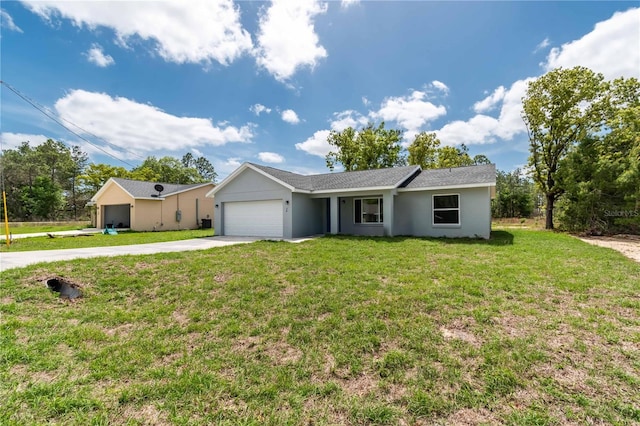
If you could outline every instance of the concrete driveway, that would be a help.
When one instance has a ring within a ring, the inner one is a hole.
[[[43,262],[49,262],[106,256],[135,255],[202,250],[217,247],[249,243],[265,239],[260,237],[236,237],[218,236],[177,241],[134,245],[56,250],[30,251],[9,253],[0,253],[0,272],[10,269]],[[294,243],[306,241],[314,237],[285,240]]]
[[[8,253],[6,252],[0,253],[0,272],[13,268],[21,267],[42,262],[48,262],[105,256],[134,255],[201,250],[217,247],[254,242],[260,239],[240,237],[236,238],[209,237],[194,239],[135,245],[55,250],[32,251]]]

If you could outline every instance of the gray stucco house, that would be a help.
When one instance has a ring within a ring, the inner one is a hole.
[[[376,236],[395,236],[400,235],[446,237],[473,237],[490,238],[491,216],[490,201],[495,193],[496,172],[494,164],[442,169],[424,170],[417,166],[312,175],[303,175],[251,163],[244,163],[212,190],[207,193],[207,197],[215,197],[214,227],[216,235],[294,238],[325,233]]]

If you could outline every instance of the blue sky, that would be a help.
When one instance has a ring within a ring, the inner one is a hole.
[[[527,2],[309,1],[237,2],[229,1],[2,1],[1,78],[94,145],[61,128],[3,86],[1,90],[1,120],[2,146],[5,150],[27,140],[34,146],[48,138],[83,147],[93,161],[132,168],[149,155],[181,157],[186,151],[209,158],[222,179],[245,160],[306,174],[327,172],[324,159],[328,131],[385,121],[387,127],[403,129],[407,145],[418,131],[434,131],[446,145],[467,144],[472,155],[485,153],[502,171],[525,165],[529,153],[526,132],[520,116],[520,100],[529,81],[556,67],[586,66],[610,78],[640,76],[640,8],[638,2]]]

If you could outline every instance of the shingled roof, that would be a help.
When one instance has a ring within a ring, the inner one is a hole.
[[[330,173],[314,175],[301,175],[267,166],[250,163],[246,163],[245,167],[251,167],[299,191],[317,192],[336,191],[346,191],[362,189],[385,189],[396,188],[407,191],[443,187],[481,186],[488,185],[495,185],[496,168],[494,164],[451,168],[422,170],[419,166],[410,166],[347,172]]]
[[[367,188],[394,188],[398,187],[411,177],[420,171],[420,166],[410,166],[347,172],[342,172],[313,175],[301,175],[266,166],[249,163],[252,166],[293,187],[297,189],[311,191],[320,191],[354,189]]]
[[[430,169],[424,170],[404,186],[407,190],[419,190],[427,188],[467,186],[495,185],[496,179],[496,169],[494,164],[480,165],[439,169]]]
[[[159,192],[154,188],[159,182],[153,182],[133,180],[120,178],[111,178],[114,182],[120,186],[134,198],[149,198],[157,196]],[[159,197],[165,197],[177,193],[186,191],[195,188],[208,185],[211,183],[203,183],[183,185],[183,184],[160,183],[164,188]]]

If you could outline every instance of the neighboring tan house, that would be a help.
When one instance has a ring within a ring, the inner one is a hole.
[[[474,237],[489,238],[491,230],[491,199],[495,193],[496,171],[494,164],[431,170],[423,170],[418,166],[323,174],[306,176],[252,163],[244,163],[222,182],[208,193],[208,197],[215,197],[215,227],[217,235],[292,238],[324,233],[381,236],[395,236],[400,235],[446,237]]]
[[[210,228],[214,214],[214,201],[205,195],[216,186],[212,183],[206,183],[185,185],[139,181],[119,178],[110,178],[92,198],[90,202],[95,208],[95,215],[92,219],[94,226],[104,229],[107,225],[117,228],[129,228],[136,231],[153,231],[191,229],[196,229],[202,226]]]

